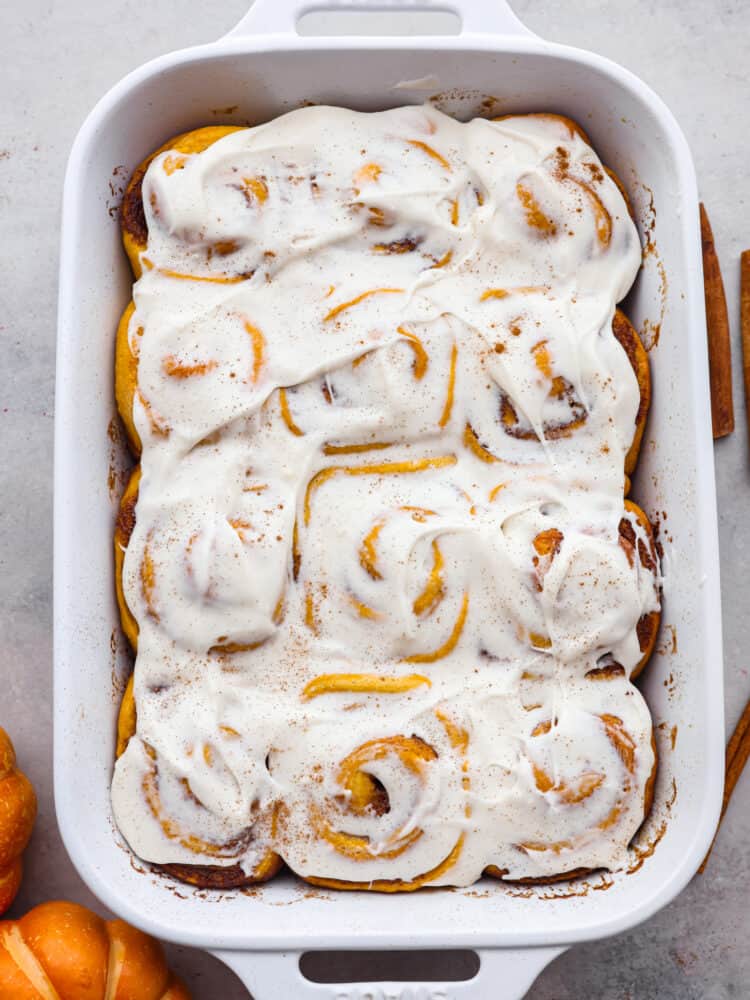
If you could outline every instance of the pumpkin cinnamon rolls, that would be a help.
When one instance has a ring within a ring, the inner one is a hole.
[[[650,713],[633,681],[653,650],[659,619],[660,564],[648,518],[627,495],[651,401],[648,358],[632,325],[617,307],[637,273],[642,249],[623,192],[575,123],[555,115],[529,115],[460,124],[430,107],[409,107],[375,114],[309,107],[252,129],[202,129],[168,142],[136,170],[123,202],[123,237],[137,280],[117,332],[116,398],[137,464],[114,529],[117,593],[124,631],[138,654],[121,710],[112,798],[119,828],[137,855],[198,886],[224,889],[270,878],[283,863],[316,885],[389,892],[471,883],[484,872],[508,879],[548,880],[598,867],[617,868],[650,805],[655,764]]]

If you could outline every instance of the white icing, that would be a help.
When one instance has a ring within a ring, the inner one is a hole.
[[[139,363],[135,421],[144,448],[136,525],[125,555],[124,592],[140,629],[135,678],[138,730],[116,767],[111,795],[118,825],[136,853],[149,861],[254,866],[272,848],[299,874],[348,880],[413,879],[438,869],[424,884],[469,884],[490,864],[517,878],[619,864],[643,816],[644,791],[654,763],[649,710],[626,676],[594,681],[585,673],[613,659],[630,673],[641,657],[635,623],[658,606],[658,579],[618,541],[623,516],[645,544],[645,533],[623,506],[623,466],[640,400],[635,376],[610,327],[615,306],[631,286],[640,263],[640,242],[621,195],[590,147],[558,119],[532,117],[461,124],[430,107],[407,107],[372,115],[316,106],[225,137],[199,155],[160,154],[142,184],[149,236],[128,336]],[[305,698],[305,687],[322,674],[420,676],[402,693],[336,691]],[[389,811],[358,808],[342,785],[341,766],[365,745],[366,770],[387,790]],[[538,554],[533,540],[551,528],[562,534],[554,556]],[[388,447],[342,454],[341,447],[375,444]]]

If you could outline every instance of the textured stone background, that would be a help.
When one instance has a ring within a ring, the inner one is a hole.
[[[0,0],[0,232],[0,333],[3,362],[0,368],[0,618],[5,650],[0,661],[0,722],[11,730],[22,761],[40,795],[40,814],[27,859],[27,876],[13,914],[52,896],[96,904],[68,861],[55,827],[51,776],[51,559],[52,451],[56,292],[60,199],[65,161],[77,128],[99,95],[128,71],[158,53],[218,37],[240,18],[248,0],[223,0],[219,3],[117,0]],[[716,446],[722,561],[727,728],[733,726],[750,692],[748,590],[750,463],[741,390],[737,310],[739,251],[750,245],[747,42],[750,35],[749,0],[634,0],[626,5],[608,0],[515,0],[515,10],[528,26],[546,38],[596,50],[635,71],[662,96],[680,121],[694,152],[702,197],[708,205],[723,266],[733,327],[738,431]],[[673,904],[643,926],[622,937],[571,949],[544,972],[528,994],[534,1000],[651,1000],[716,1000],[750,996],[750,949],[747,945],[750,869],[750,770],[741,781],[708,869]],[[233,975],[208,954],[170,947],[171,961],[190,983],[196,1000],[239,1000],[248,994]]]

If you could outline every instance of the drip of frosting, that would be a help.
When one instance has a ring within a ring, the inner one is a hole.
[[[470,884],[491,864],[514,879],[620,864],[643,817],[645,789],[654,765],[649,711],[628,676],[641,657],[635,625],[658,606],[658,571],[636,558],[618,533],[624,517],[645,547],[644,530],[623,507],[623,468],[639,403],[637,380],[611,329],[613,311],[636,277],[642,248],[622,196],[587,143],[555,116],[460,123],[425,105],[367,115],[330,107],[307,108],[225,137],[198,155],[162,153],[150,165],[142,187],[149,235],[129,335],[139,366],[134,420],[144,448],[136,524],[125,555],[124,594],[140,628],[135,677],[138,730],[115,769],[111,798],[119,827],[138,856],[157,863],[241,864],[249,874],[267,849],[277,851],[300,875],[363,883]],[[599,680],[602,662],[623,668]]]

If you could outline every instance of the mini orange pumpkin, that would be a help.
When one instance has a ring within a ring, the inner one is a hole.
[[[70,902],[56,901],[41,904],[16,921],[0,921],[0,1000],[190,1000],[189,992],[167,967],[163,949],[159,942],[120,920],[106,921],[84,907]]]
[[[17,768],[14,748],[5,730],[0,727],[0,916],[8,909],[19,889],[22,873],[21,855],[29,840],[36,816],[37,804],[35,792],[28,778]]]

